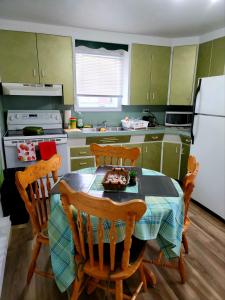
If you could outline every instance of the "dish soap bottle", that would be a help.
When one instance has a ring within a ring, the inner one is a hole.
[[[81,112],[78,112],[77,125],[78,128],[83,128],[83,121],[82,117]]]

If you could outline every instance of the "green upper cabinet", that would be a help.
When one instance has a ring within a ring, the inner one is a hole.
[[[59,84],[63,84],[64,104],[73,104],[74,100],[73,87],[73,71],[72,66],[73,62],[72,53],[72,40],[70,37],[66,37],[51,35],[41,34],[37,34],[37,44],[39,65],[40,83]]]
[[[0,79],[4,82],[27,83],[39,83],[38,62],[37,56],[36,39],[36,34],[34,33],[18,32],[14,31],[0,30]]]
[[[199,78],[204,77],[208,77],[210,73],[210,64],[212,52],[212,41],[208,41],[210,42],[203,43],[199,45],[198,59],[196,77]]]
[[[214,76],[221,75],[225,74],[225,37],[217,39],[216,39],[212,41],[212,54],[211,59],[210,76]]]
[[[170,89],[169,102],[170,105],[192,105],[193,87],[194,89],[195,74],[197,55],[198,45],[188,45],[186,46],[178,46],[173,48],[172,62],[171,75]]]
[[[131,52],[131,69],[130,92],[130,105],[162,105],[167,103],[168,83],[169,79],[170,59],[170,47],[133,44]]]
[[[216,76],[225,74],[225,37],[224,37],[200,44],[199,49],[198,57],[197,74],[197,78],[212,76]]]
[[[168,89],[169,78],[171,47],[156,46],[151,46],[151,65],[150,88],[150,104],[153,105],[166,105],[167,103]]]
[[[150,63],[151,55],[149,49],[150,51],[150,46],[148,45],[134,44],[132,45],[131,54],[131,68],[130,91],[130,104],[135,105],[146,105],[150,104],[149,94],[150,84]]]
[[[0,79],[4,82],[27,83],[61,84],[63,84],[63,88],[64,104],[74,104],[73,79],[73,74],[72,41],[71,37],[66,37],[43,34],[10,31],[0,30]]]

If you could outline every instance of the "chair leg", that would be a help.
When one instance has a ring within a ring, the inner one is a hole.
[[[41,243],[40,243],[36,241],[35,244],[35,245],[32,252],[32,257],[28,272],[27,277],[27,284],[29,285],[31,281],[34,271],[35,271],[36,263],[41,247]]]
[[[80,267],[78,270],[78,274],[76,275],[78,275],[75,280],[73,284],[73,289],[72,291],[71,300],[78,300],[79,297],[84,287],[84,273],[82,269],[81,271]]]
[[[188,245],[188,241],[185,233],[183,233],[182,236],[182,241],[185,251],[186,254],[188,254],[189,250]]]
[[[94,292],[97,287],[97,283],[98,284],[100,280],[96,278],[91,278],[88,283],[87,288],[87,294],[90,295]]]
[[[155,274],[150,270],[143,264],[143,268],[146,280],[146,281],[150,283],[152,287],[155,287],[156,286],[157,280]]]
[[[185,272],[184,265],[184,261],[183,257],[182,252],[180,252],[180,256],[178,262],[178,269],[180,274],[181,280],[182,285],[184,282],[185,284]]]
[[[143,283],[143,287],[145,292],[147,292],[148,291],[147,286],[147,284],[145,274],[144,267],[142,263],[139,268],[139,269],[141,280]]]
[[[116,298],[114,299],[119,300],[123,300],[123,282],[122,280],[119,280],[115,281],[115,282]]]

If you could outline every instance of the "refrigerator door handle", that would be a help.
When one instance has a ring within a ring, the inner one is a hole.
[[[202,79],[200,77],[197,88],[196,88],[193,104],[193,112],[192,119],[191,132],[191,136],[192,144],[194,144],[194,134],[193,130],[194,124],[194,119],[195,115],[198,115],[195,112],[197,100],[199,92],[200,92]]]
[[[195,119],[194,117],[192,132],[193,140],[192,144],[194,145],[194,142],[196,138],[198,133],[199,123],[199,115],[197,114],[195,114]]]

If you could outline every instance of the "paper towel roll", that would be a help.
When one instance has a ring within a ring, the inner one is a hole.
[[[65,110],[64,113],[64,127],[67,128],[68,128],[69,120],[71,117],[71,110]]]

